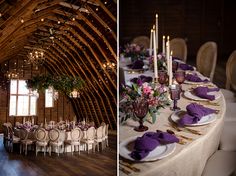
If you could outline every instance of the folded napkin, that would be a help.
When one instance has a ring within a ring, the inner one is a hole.
[[[137,83],[135,84],[141,85],[145,82],[149,82],[147,83],[152,82],[152,77],[143,75],[140,75],[137,79],[137,77],[131,79],[130,82]]]
[[[131,64],[127,65],[127,67],[129,67],[131,69],[142,69],[144,65],[144,62],[141,60],[137,60],[135,61]]]
[[[184,63],[180,63],[179,66],[180,69],[184,70],[188,70],[193,71],[194,69],[192,66]]]
[[[178,61],[182,61],[183,60],[177,57],[172,56],[172,60]]]
[[[205,107],[196,103],[192,103],[190,104],[186,107],[187,111],[187,113],[178,121],[178,125],[181,126],[183,126],[187,124],[192,124],[196,123],[201,120],[202,117],[216,112],[216,110],[208,108]]]
[[[202,87],[198,87],[193,90],[193,91],[195,94],[196,95],[201,98],[208,99],[212,101],[213,100],[215,100],[215,96],[213,95],[209,95],[206,93],[210,92],[217,91],[221,90],[218,88],[214,88]]]
[[[186,74],[185,79],[192,82],[209,82],[209,80],[207,79],[202,79],[196,74]]]
[[[133,150],[130,155],[133,159],[138,160],[140,160],[144,158],[153,150],[159,145],[164,144],[179,142],[179,139],[174,136],[174,135],[164,132],[159,131],[157,132],[149,132],[145,133],[142,137],[138,137],[135,142],[134,148],[134,152]]]

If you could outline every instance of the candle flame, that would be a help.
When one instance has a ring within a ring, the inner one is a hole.
[[[165,35],[164,34],[163,39],[165,39]]]
[[[171,57],[173,53],[173,52],[172,50],[171,53]]]
[[[167,36],[167,40],[169,40],[169,36]]]
[[[153,25],[153,29],[155,29],[155,25]]]
[[[158,14],[156,14],[156,18],[158,18]]]

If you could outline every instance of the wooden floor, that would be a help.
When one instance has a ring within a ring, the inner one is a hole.
[[[101,152],[97,152],[88,154],[85,152],[81,152],[81,154],[75,153],[72,157],[71,153],[61,154],[59,157],[55,154],[50,157],[48,154],[44,157],[42,153],[38,153],[37,158],[33,152],[29,152],[27,156],[22,155],[17,151],[13,153],[8,153],[5,149],[2,142],[2,134],[0,137],[0,176],[81,176],[85,175],[92,176],[113,176],[117,174],[117,160],[116,162],[117,154],[117,138],[114,134],[109,136],[109,148],[107,148]]]

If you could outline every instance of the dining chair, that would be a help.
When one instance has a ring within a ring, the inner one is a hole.
[[[43,146],[44,156],[45,156],[47,148],[48,142],[48,137],[47,133],[48,134],[46,130],[43,128],[41,128],[37,129],[35,133],[36,143],[35,142],[36,146],[36,157],[40,147],[41,149]]]
[[[103,150],[104,149],[103,138],[103,130],[104,126],[100,126],[100,127],[96,129],[95,145],[95,149],[97,145],[97,149],[99,152],[99,145],[101,142],[101,149]]]
[[[94,144],[95,141],[94,140],[96,131],[94,127],[90,127],[86,132],[86,137],[82,139],[82,141],[87,147],[87,151],[89,154],[89,146],[92,145],[92,150],[95,151]]]
[[[106,126],[107,125],[103,126],[102,131],[102,138],[104,145],[105,148],[106,146]]]
[[[33,140],[28,138],[29,134],[29,133],[26,129],[22,128],[21,130],[20,128],[20,140],[21,138],[20,145],[20,153],[22,152],[22,148],[25,152],[25,155],[27,155],[28,145],[32,145],[34,141]]]
[[[174,52],[172,54],[173,57],[176,57],[185,62],[187,61],[187,45],[185,40],[181,38],[172,38],[174,39],[170,40],[170,51]]]
[[[65,143],[65,145],[69,145],[71,146],[71,150],[72,156],[75,149],[75,146],[78,146],[78,150],[80,155],[80,142],[83,137],[83,133],[81,129],[77,127],[73,129],[72,129],[70,133],[70,138],[71,138],[70,140],[66,140]]]
[[[12,127],[10,126],[8,126],[8,130],[10,138],[9,143],[10,147],[10,151],[13,152],[13,148],[14,144],[20,144],[20,140],[22,140],[20,138],[14,135],[14,131]]]
[[[197,70],[202,74],[205,76],[210,78],[211,82],[213,81],[217,59],[217,44],[214,42],[210,41],[205,43],[204,43],[199,49],[197,53],[197,57],[196,62]]]
[[[124,69],[121,67],[119,67],[119,84],[125,84],[125,76]]]
[[[227,103],[230,102],[236,102],[235,93],[233,92],[236,92],[236,76],[235,78],[236,72],[236,50],[234,50],[229,57],[227,62],[226,65],[226,82],[225,89],[221,89],[222,92],[225,98]]]
[[[140,46],[142,46],[146,49],[150,47],[150,39],[146,36],[138,36],[134,38],[131,42],[131,43],[136,44]]]
[[[64,148],[64,141],[62,139],[62,135],[61,131],[55,128],[54,128],[50,130],[48,136],[49,134],[49,155],[51,156],[52,147],[56,147],[57,149],[57,153],[59,157],[60,150],[60,147]]]
[[[9,143],[10,139],[9,131],[7,123],[5,123],[2,125],[3,131],[3,143],[5,148],[8,148]]]
[[[108,134],[109,124],[106,125],[105,136],[105,146],[109,147],[107,146],[109,146],[108,139]]]

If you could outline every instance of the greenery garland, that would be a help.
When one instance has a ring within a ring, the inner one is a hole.
[[[58,76],[46,75],[39,75],[31,78],[26,81],[27,85],[27,88],[29,88],[33,90],[44,91],[50,87],[50,86],[54,88],[55,90],[63,92],[68,95],[75,89],[76,90],[82,89],[83,88],[85,84],[83,80],[78,77],[74,77],[65,75]]]

